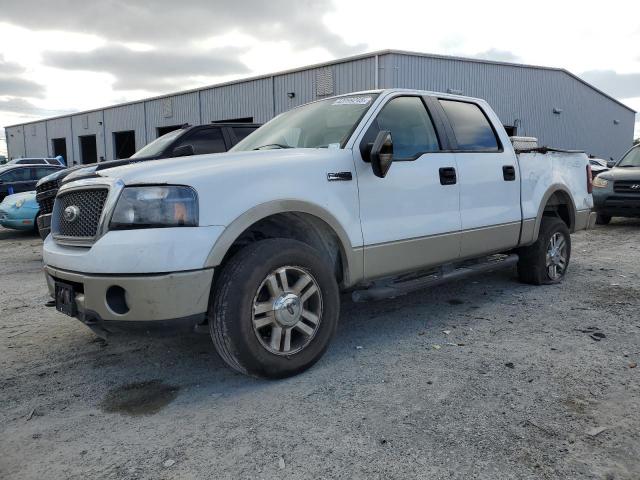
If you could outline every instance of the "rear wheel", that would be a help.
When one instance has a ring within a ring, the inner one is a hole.
[[[312,366],[323,354],[336,330],[339,314],[339,291],[332,269],[316,250],[303,243],[287,239],[270,239],[254,243],[246,247],[233,257],[223,269],[214,289],[209,316],[210,331],[218,353],[229,366],[240,372],[259,377],[272,378],[282,378],[297,374]]]
[[[596,217],[596,224],[601,225],[607,225],[611,222],[612,217],[608,215],[598,213]]]
[[[533,245],[519,249],[518,275],[522,282],[538,285],[559,283],[564,278],[569,264],[571,252],[571,241],[569,229],[563,221],[556,217],[543,217],[538,238]]]

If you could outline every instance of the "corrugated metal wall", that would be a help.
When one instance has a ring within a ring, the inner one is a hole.
[[[274,97],[275,113],[278,114],[295,107],[322,97],[375,88],[375,59],[372,57],[353,61],[274,76]],[[325,95],[318,95],[318,76],[324,74],[327,70],[332,80],[332,92]],[[290,98],[292,92],[295,96]]]
[[[250,117],[257,123],[264,123],[273,117],[273,78],[265,78],[252,81],[228,85],[200,91],[200,101],[202,116],[202,123]]]
[[[44,157],[48,156],[46,126],[46,122],[42,122],[32,123],[24,127],[24,135],[26,154],[27,156],[38,157]]]
[[[73,164],[74,157],[73,154],[73,134],[71,126],[71,118],[69,117],[48,120],[46,124],[47,132],[47,141],[48,155],[53,157],[53,148],[52,143],[53,139],[64,138],[66,143],[67,155],[66,161],[69,165]]]
[[[378,55],[378,88],[402,87],[457,93],[487,99],[506,126],[519,123],[518,134],[537,136],[542,144],[561,148],[580,149],[604,158],[619,158],[631,145],[635,120],[634,113],[564,72],[555,70],[390,52]],[[352,60],[189,92],[62,118],[6,129],[10,157],[52,154],[51,138],[66,137],[69,157],[79,163],[79,136],[96,134],[99,158],[113,159],[113,131],[135,130],[137,149],[157,138],[157,127],[202,123],[248,117],[261,123],[286,110],[318,98],[376,88],[375,54]],[[36,137],[29,134],[36,124]]]
[[[194,92],[183,94],[146,101],[145,106],[147,141],[150,142],[157,137],[157,127],[180,125],[187,123],[194,125],[201,124],[200,115],[199,92]]]
[[[8,154],[7,158],[10,160],[16,158],[26,157],[25,147],[24,132],[24,126],[14,126],[12,127],[7,127],[5,130]]]
[[[631,145],[635,118],[632,112],[598,93],[573,77],[561,71],[449,59],[396,54],[380,56],[380,71],[381,87],[416,88],[436,91],[458,93],[487,100],[505,125],[513,125],[519,119],[518,134],[538,137],[541,144],[560,148],[579,149],[601,157],[618,159]],[[554,114],[554,109],[562,111]]]
[[[82,157],[80,145],[80,137],[89,136],[95,136],[98,161],[106,160],[104,130],[104,111],[95,111],[87,113],[75,115],[71,116],[73,136],[72,148],[73,152],[73,164],[77,164],[82,163]]]
[[[129,131],[134,131],[136,151],[148,143],[146,136],[145,109],[144,102],[137,103],[109,108],[104,111],[104,129],[106,148],[106,159],[115,159],[115,153],[114,132]]]

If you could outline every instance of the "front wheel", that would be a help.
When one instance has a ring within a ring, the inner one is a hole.
[[[242,373],[265,378],[283,378],[302,372],[316,363],[325,351],[336,330],[339,316],[339,290],[331,265],[312,248],[298,241],[286,239],[270,239],[257,242],[244,248],[227,263],[215,285],[209,315],[210,332],[218,353],[230,367]]]
[[[596,224],[601,225],[607,225],[611,222],[612,217],[608,215],[598,213],[596,217]]]
[[[556,217],[543,217],[538,238],[536,242],[530,246],[519,249],[518,274],[521,282],[538,285],[559,283],[564,278],[569,264],[571,252],[571,241],[569,229],[563,221]]]

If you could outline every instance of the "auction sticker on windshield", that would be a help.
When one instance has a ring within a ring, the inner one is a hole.
[[[372,97],[356,96],[358,97],[345,97],[336,99],[331,105],[366,105],[371,101]]]

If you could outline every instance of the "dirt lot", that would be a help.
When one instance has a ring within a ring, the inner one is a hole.
[[[384,302],[357,305],[344,298],[340,330],[326,356],[309,372],[284,381],[259,381],[238,375],[225,368],[206,335],[183,335],[176,337],[114,339],[105,344],[80,323],[44,306],[47,296],[41,272],[41,241],[33,236],[0,229],[0,479],[63,478],[235,478],[448,478],[525,479],[555,478],[640,479],[640,367],[632,368],[640,359],[640,221],[623,220],[606,227],[575,235],[570,273],[561,286],[534,287],[517,284],[513,270],[491,274]]]

